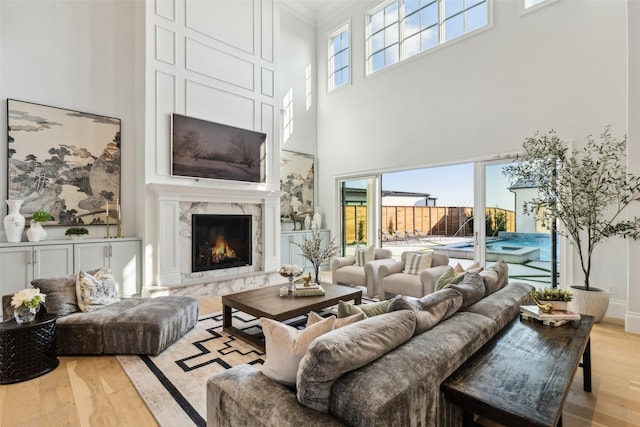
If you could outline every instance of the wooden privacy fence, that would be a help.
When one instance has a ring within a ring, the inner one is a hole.
[[[473,208],[469,207],[410,206],[382,206],[382,230],[389,231],[389,229],[402,231],[419,229],[427,235],[451,237],[456,236],[473,236]],[[345,242],[361,241],[366,239],[367,211],[367,206],[345,206]],[[487,220],[487,234],[491,235],[496,230],[515,232],[515,212],[497,208],[486,208],[485,213]],[[362,229],[363,237],[359,238],[359,229]]]

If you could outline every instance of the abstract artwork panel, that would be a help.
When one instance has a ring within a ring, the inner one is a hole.
[[[281,197],[281,216],[292,218],[295,216],[313,215],[314,211],[314,156],[305,154],[282,150],[280,162],[280,183],[281,191],[285,193]]]

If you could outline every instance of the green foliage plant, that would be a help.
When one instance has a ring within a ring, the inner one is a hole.
[[[90,234],[87,228],[81,227],[70,227],[65,231],[65,235],[76,235],[78,236]]]
[[[556,288],[546,288],[532,291],[535,298],[541,301],[563,301],[568,302],[573,299],[573,295],[570,291]]]
[[[32,218],[33,221],[42,223],[43,222],[53,221],[54,217],[49,213],[45,211],[38,211],[33,213]]]
[[[567,238],[578,254],[584,276],[584,289],[589,291],[593,251],[599,243],[610,237],[616,236],[640,239],[640,218],[622,219],[623,212],[630,203],[640,198],[640,177],[628,173],[626,165],[627,136],[619,140],[610,134],[610,126],[606,126],[603,133],[596,139],[588,135],[583,150],[570,150],[566,142],[562,141],[553,130],[545,134],[537,133],[523,142],[523,152],[516,157],[517,163],[504,168],[503,172],[513,184],[520,182],[537,185],[538,195],[523,205],[525,213],[541,215],[544,224],[552,224],[555,218],[562,224],[556,231]]]

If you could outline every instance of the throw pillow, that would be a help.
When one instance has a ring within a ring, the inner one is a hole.
[[[355,305],[351,303],[343,301],[339,301],[338,306],[338,318],[342,318],[353,315],[363,313],[367,317],[371,317],[382,314],[386,313],[388,307],[390,303],[390,300],[382,301],[368,304],[360,305]]]
[[[413,336],[416,320],[414,312],[403,310],[363,320],[349,327],[343,328],[317,338],[310,346],[300,363],[297,379],[297,399],[301,404],[310,408],[324,412],[328,412],[331,387],[337,379],[346,373],[359,368],[373,361],[406,342]]]
[[[297,329],[277,321],[265,318],[260,319],[265,339],[266,360],[261,370],[263,374],[277,382],[291,388],[295,387],[298,368],[300,362],[310,344],[318,337],[332,330],[335,322],[335,317],[331,316],[320,321],[302,330]]]
[[[363,266],[369,262],[373,261],[375,258],[375,249],[373,245],[372,245],[364,249],[358,247],[356,250],[356,265]]]
[[[491,294],[503,288],[508,282],[508,265],[504,261],[500,260],[479,273],[484,281],[487,295]]]
[[[423,254],[410,252],[405,255],[405,264],[404,268],[403,273],[412,274],[418,274],[422,271],[426,269],[431,267],[432,263],[432,254]]]
[[[445,320],[457,312],[461,307],[463,303],[463,298],[460,292],[453,289],[445,289],[425,296],[421,298],[416,298],[408,296],[396,296],[392,301],[389,307],[389,312],[400,310],[413,310],[416,314],[416,327],[414,335],[420,334],[432,328],[442,321]]]
[[[346,317],[340,318],[335,320],[334,329],[336,329],[362,320],[366,317],[363,312]],[[311,311],[308,316],[305,328],[308,327],[324,319],[324,318],[315,312]],[[336,316],[329,316],[332,317]]]
[[[104,268],[99,270],[93,275],[82,270],[78,272],[76,283],[76,293],[79,309],[84,312],[92,312],[100,309],[106,306],[120,301],[118,293],[118,286],[110,270]]]
[[[44,304],[47,313],[56,315],[63,316],[80,311],[78,304],[76,293],[76,279],[74,275],[69,276],[44,279],[36,279],[31,282],[32,286],[41,290],[46,296]]]
[[[445,290],[450,288],[455,290],[462,294],[463,300],[461,310],[484,298],[486,289],[484,282],[479,273],[470,272],[464,275],[464,279],[458,284],[449,284],[445,286]]]
[[[437,280],[435,285],[434,292],[442,289],[448,284],[454,284],[458,283],[462,281],[465,273],[456,274],[454,267],[449,267],[445,273]]]
[[[454,269],[457,274],[459,274],[470,271],[477,272],[479,272],[483,270],[484,268],[485,267],[481,266],[479,262],[475,262],[468,266],[466,269],[458,262]]]

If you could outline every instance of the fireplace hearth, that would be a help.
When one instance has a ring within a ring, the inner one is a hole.
[[[246,215],[193,214],[192,219],[192,272],[204,271],[247,266],[252,265],[252,215]]]

